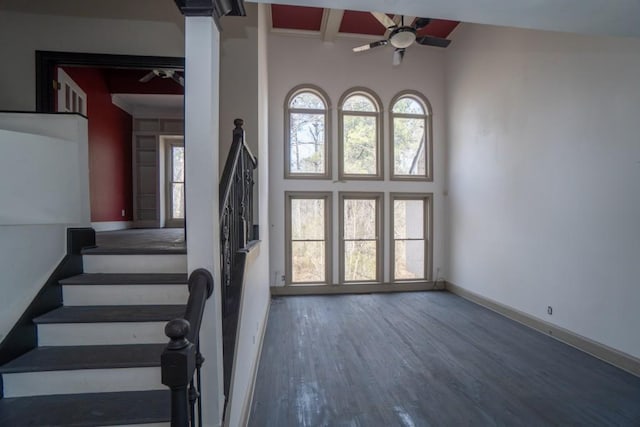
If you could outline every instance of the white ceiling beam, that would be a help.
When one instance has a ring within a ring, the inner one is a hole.
[[[333,42],[338,32],[343,18],[344,10],[336,9],[325,9],[323,15],[323,20],[321,29],[322,37],[323,41],[328,42]]]

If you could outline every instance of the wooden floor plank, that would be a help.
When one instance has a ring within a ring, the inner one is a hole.
[[[368,426],[517,425],[593,425],[640,426],[640,379],[553,339],[452,294],[440,291],[390,294],[287,297],[273,298],[257,379],[249,426]]]

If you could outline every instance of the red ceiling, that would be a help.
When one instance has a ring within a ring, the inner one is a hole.
[[[352,11],[346,10],[343,15],[340,27],[338,32],[347,33],[364,34],[382,36],[385,34],[386,29],[374,16],[367,12]]]
[[[292,6],[272,5],[272,22],[274,28],[319,31],[321,27],[323,8]]]
[[[121,69],[105,69],[103,70],[110,93],[147,94],[184,94],[184,88],[172,79],[165,79],[158,77],[153,78],[144,84],[138,81],[152,70]]]
[[[324,9],[320,8],[279,5],[271,5],[273,28],[283,29],[317,31],[321,31],[322,18]],[[368,12],[363,12],[346,10],[343,15],[342,21],[339,28],[339,32],[344,33],[383,36],[385,32],[385,28]],[[428,35],[445,38],[452,32],[459,22],[446,20],[432,19],[429,25],[417,32],[419,36]],[[407,21],[405,25],[411,25]]]

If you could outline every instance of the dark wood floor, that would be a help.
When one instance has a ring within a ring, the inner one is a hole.
[[[329,296],[283,297],[273,299],[259,368],[249,426],[258,426],[386,426],[466,426],[470,425],[531,426],[640,426],[640,379],[577,350],[452,294],[441,292]]]
[[[101,254],[182,254],[186,253],[185,233],[184,228],[164,228],[160,229],[131,229],[96,233],[96,242],[97,248],[85,250],[84,253]]]

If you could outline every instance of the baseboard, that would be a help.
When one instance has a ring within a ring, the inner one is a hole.
[[[535,317],[465,289],[450,282],[446,282],[446,289],[451,292],[468,300],[483,306],[508,318],[547,335],[628,372],[632,374],[640,377],[640,359],[610,347],[604,344],[597,342],[566,329],[541,320]]]
[[[133,227],[133,221],[101,221],[99,222],[91,222],[92,228],[97,232],[110,231],[114,231],[128,229]]]
[[[272,296],[321,295],[346,294],[381,293],[422,291],[443,290],[443,282],[420,282],[418,283],[398,283],[392,284],[388,283],[380,284],[360,284],[338,285],[295,285],[275,287],[270,287]]]
[[[252,372],[250,386],[243,405],[240,426],[247,427],[249,420],[250,414],[254,393],[256,380],[260,362],[261,356],[270,310],[270,301],[268,302],[260,334],[260,340],[257,355],[257,359]]]

